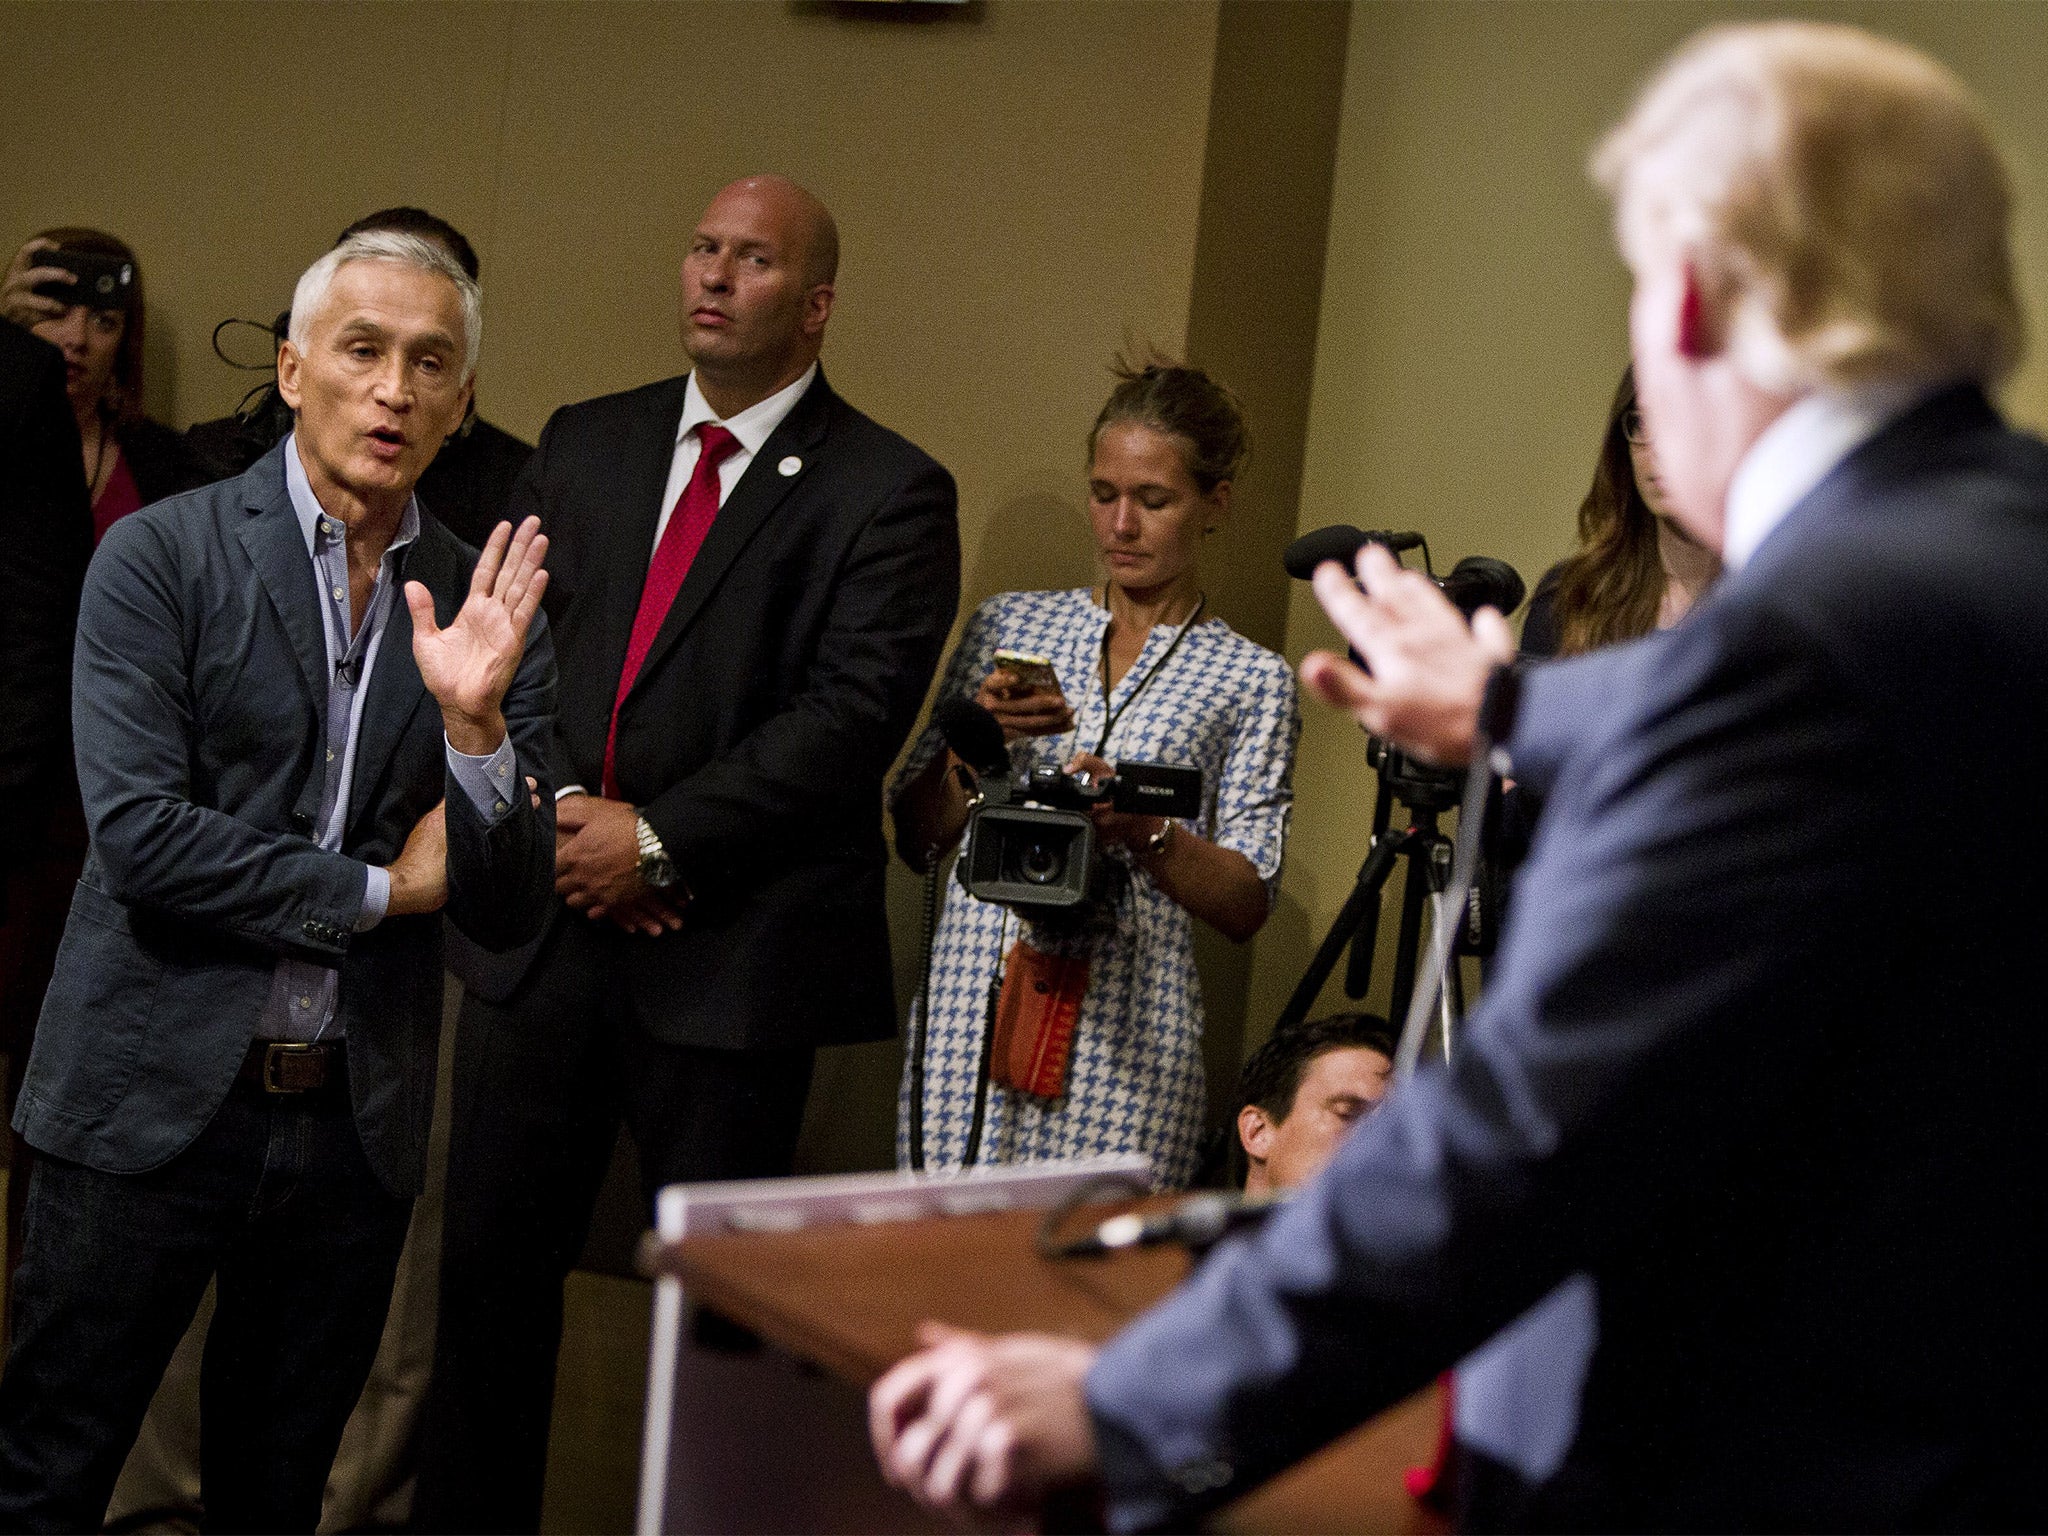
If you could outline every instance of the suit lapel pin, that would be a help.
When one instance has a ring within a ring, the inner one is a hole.
[[[777,467],[780,475],[786,478],[793,477],[798,474],[803,466],[802,458],[794,455],[789,455],[780,460]]]

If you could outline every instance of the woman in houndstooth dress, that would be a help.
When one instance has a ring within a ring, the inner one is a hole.
[[[1107,578],[1098,589],[1000,594],[979,606],[948,663],[939,698],[976,698],[1002,723],[1015,772],[1046,764],[1102,775],[1118,758],[1198,767],[1204,781],[1200,817],[1180,822],[1095,810],[1108,879],[1081,919],[1042,924],[971,896],[950,876],[933,950],[928,1029],[913,1009],[909,1038],[923,1047],[922,1142],[927,1169],[960,1168],[969,1137],[992,986],[1018,939],[1045,953],[1086,957],[1087,980],[1063,1085],[1050,1097],[991,1085],[977,1164],[1133,1152],[1149,1156],[1160,1188],[1184,1186],[1194,1171],[1205,1111],[1201,995],[1192,952],[1196,916],[1242,942],[1264,922],[1277,881],[1291,800],[1291,767],[1300,718],[1288,665],[1205,612],[1194,557],[1228,507],[1230,484],[1246,450],[1242,419],[1230,395],[1195,369],[1157,366],[1126,372],[1091,435],[1090,515]],[[914,855],[956,844],[966,817],[966,791],[936,728],[926,729],[890,788],[901,846]],[[994,662],[999,649],[1050,659],[1059,686],[1028,689]],[[899,1118],[898,1163],[909,1163],[914,1060],[907,1063]]]

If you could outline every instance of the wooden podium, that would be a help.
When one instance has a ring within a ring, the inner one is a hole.
[[[681,1237],[681,1278],[658,1286],[638,1529],[644,1536],[697,1531],[904,1531],[941,1529],[932,1518],[880,1480],[868,1447],[864,1397],[866,1386],[914,1346],[915,1328],[927,1318],[984,1331],[1043,1330],[1103,1341],[1177,1284],[1189,1268],[1186,1254],[1170,1247],[1058,1262],[1038,1258],[1032,1240],[1042,1212],[1076,1176],[998,1195],[999,1180],[907,1181],[889,1177],[676,1188],[663,1194],[663,1235]],[[1445,1523],[1404,1494],[1402,1470],[1432,1456],[1438,1427],[1439,1397],[1433,1388],[1390,1411],[1212,1517],[1211,1529],[1237,1532],[1437,1532]],[[757,1348],[719,1339],[733,1330],[704,1326],[704,1311],[739,1324],[765,1342]],[[685,1220],[720,1202],[736,1209],[744,1191],[746,1220]]]

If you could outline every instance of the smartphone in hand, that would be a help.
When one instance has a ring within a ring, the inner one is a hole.
[[[994,656],[994,668],[1007,672],[1017,679],[1013,692],[1060,692],[1060,687],[1056,671],[1049,658],[1016,650],[998,649]]]
[[[96,309],[125,309],[134,287],[134,266],[124,259],[99,252],[45,248],[32,253],[34,266],[61,269],[71,274],[71,282],[48,278],[32,290],[38,295],[68,305],[84,305]]]

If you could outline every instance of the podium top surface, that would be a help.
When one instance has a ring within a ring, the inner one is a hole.
[[[1008,1211],[893,1223],[684,1238],[678,1255],[686,1293],[787,1350],[863,1387],[915,1347],[917,1325],[928,1319],[985,1331],[1044,1331],[1103,1341],[1172,1289],[1188,1272],[1188,1257],[1173,1247],[1129,1251],[1101,1258],[1054,1261],[1039,1258],[1032,1244],[1039,1211]],[[1217,1530],[1441,1532],[1445,1522],[1406,1497],[1401,1472],[1433,1455],[1441,1406],[1434,1388],[1389,1411],[1225,1510],[1211,1522]]]

